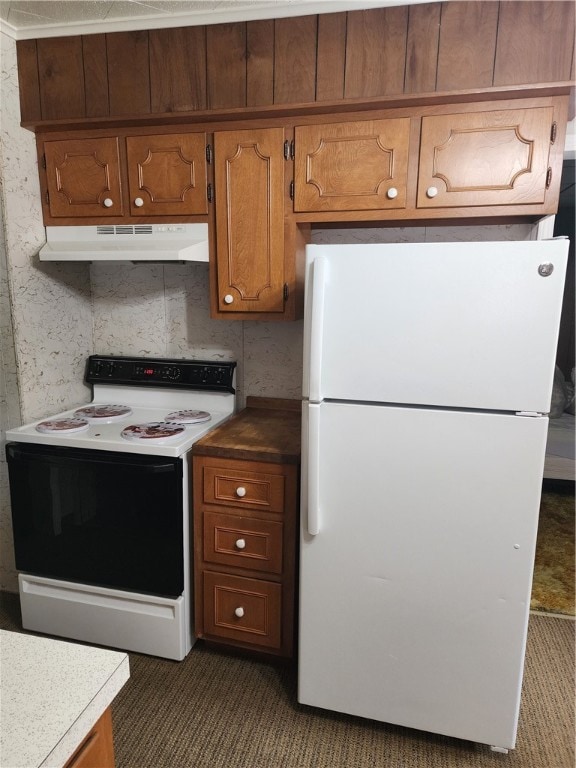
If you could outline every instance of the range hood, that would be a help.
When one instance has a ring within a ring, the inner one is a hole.
[[[58,226],[46,228],[47,242],[40,250],[39,257],[41,261],[142,262],[209,262],[208,237],[208,225],[204,223],[173,224],[100,225],[92,226]]]

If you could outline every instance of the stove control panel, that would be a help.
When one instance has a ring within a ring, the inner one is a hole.
[[[102,383],[129,385],[179,388],[229,392],[234,393],[234,378],[235,362],[217,362],[211,361],[122,357],[93,355],[88,358],[85,380],[89,383]]]

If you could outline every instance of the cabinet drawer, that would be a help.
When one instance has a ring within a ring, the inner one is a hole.
[[[205,561],[224,565],[280,574],[282,570],[282,523],[272,521],[251,519],[234,515],[206,512],[204,516],[204,526],[203,537],[204,549],[203,553]]]
[[[205,467],[203,477],[203,501],[208,504],[220,504],[228,506],[245,507],[279,513],[283,512],[284,506],[284,476],[264,473],[230,469],[223,467]]]
[[[273,648],[281,647],[281,584],[211,572],[204,572],[204,628],[205,634],[251,644]]]

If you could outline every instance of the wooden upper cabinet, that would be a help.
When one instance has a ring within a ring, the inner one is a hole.
[[[284,312],[284,128],[269,128],[260,130],[227,131],[216,133],[214,140],[214,163],[216,202],[216,232],[217,308],[219,312],[234,313]]]
[[[45,141],[44,148],[49,213],[53,217],[106,217],[123,215],[123,206],[120,173],[119,143],[117,138],[101,138],[54,141]]]
[[[205,135],[200,133],[127,137],[126,142],[130,201],[130,214],[136,216],[159,215],[183,215],[204,214],[208,212],[206,189],[207,182],[205,153],[206,149]]]
[[[418,208],[430,208],[529,205],[544,203],[550,179],[549,164],[549,153],[554,130],[554,111],[553,106],[529,109],[482,111],[423,117],[422,124],[417,202]]]
[[[103,136],[87,138],[38,141],[40,153],[44,155],[46,198],[44,202],[44,224],[91,223],[97,224],[104,219],[112,223],[152,217],[164,217],[164,221],[208,214],[207,182],[206,134],[199,132],[193,133],[128,136]]]
[[[318,125],[300,126],[295,128],[294,211],[354,211],[400,209],[406,207],[406,198],[410,118],[401,118]]]

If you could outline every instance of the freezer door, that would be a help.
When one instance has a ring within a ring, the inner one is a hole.
[[[439,243],[308,246],[308,274],[306,287],[304,393],[317,402],[327,399],[430,405],[508,411],[549,412],[568,248],[568,239],[542,241],[482,243]]]
[[[317,441],[309,444],[306,484],[318,489],[310,495],[303,489],[300,591],[298,698],[301,703],[505,748],[514,748],[520,697],[547,423],[547,418],[365,405],[325,403],[310,406],[305,430],[317,430]],[[312,518],[313,536],[307,529]]]

